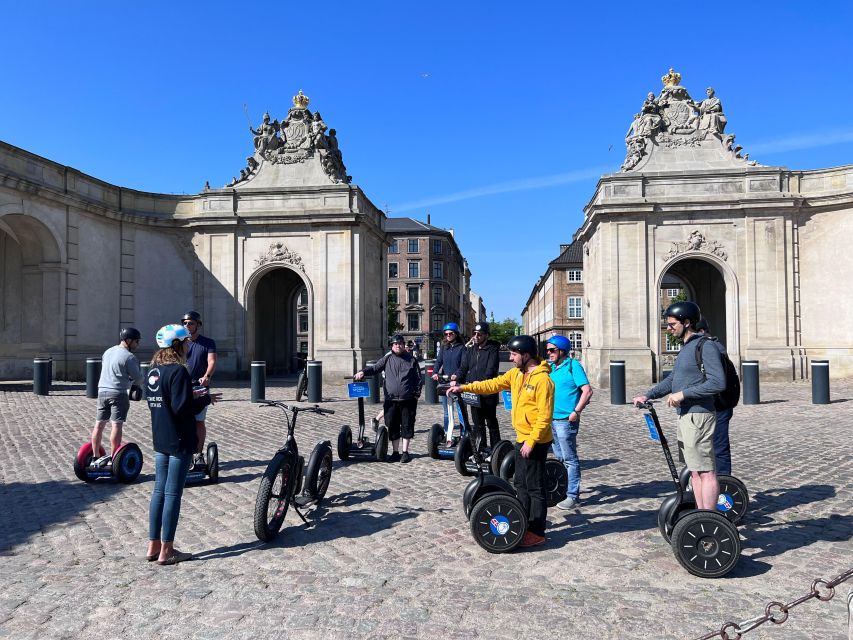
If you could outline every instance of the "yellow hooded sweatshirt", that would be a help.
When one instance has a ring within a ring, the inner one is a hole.
[[[531,372],[525,376],[521,369],[515,367],[495,378],[461,385],[462,391],[486,395],[510,389],[512,400],[512,423],[517,435],[517,442],[525,443],[531,446],[538,443],[550,443],[553,437],[551,427],[554,402],[554,384],[550,377],[550,366],[544,360]]]

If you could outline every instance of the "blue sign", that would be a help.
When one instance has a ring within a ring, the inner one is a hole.
[[[368,382],[354,382],[348,384],[348,390],[349,398],[361,398],[370,397],[370,390]]]
[[[511,392],[507,390],[503,391],[502,390],[500,394],[505,410],[510,411],[512,410],[512,403]]]
[[[645,419],[648,427],[651,439],[655,441],[660,442],[660,438],[657,431],[653,418],[650,414],[644,414]]]

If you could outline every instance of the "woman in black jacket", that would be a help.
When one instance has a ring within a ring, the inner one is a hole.
[[[446,323],[443,328],[445,341],[440,349],[434,364],[433,380],[439,381],[441,375],[450,376],[452,380],[459,369],[465,348],[465,344],[456,323]],[[446,432],[449,426],[448,402],[445,393],[441,392],[440,399],[444,413],[444,427]],[[466,429],[468,429],[468,418],[465,404],[460,402],[457,406]],[[459,380],[460,384],[466,380]]]
[[[194,393],[190,375],[186,367],[186,346],[190,333],[184,326],[172,324],[161,327],[156,336],[157,345],[162,348],[155,353],[145,382],[147,401],[151,412],[153,443],[155,454],[155,482],[149,509],[149,539],[146,559],[162,565],[169,565],[193,558],[191,554],[174,549],[174,539],[179,515],[183,489],[197,444],[195,417],[203,408],[219,399],[222,394],[210,394],[204,389]]]

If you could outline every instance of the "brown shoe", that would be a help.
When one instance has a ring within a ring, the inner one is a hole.
[[[528,531],[524,535],[520,543],[519,542],[519,547],[531,547],[541,545],[545,543],[546,539],[544,536],[538,535]]]

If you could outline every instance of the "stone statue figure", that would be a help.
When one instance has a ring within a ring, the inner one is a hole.
[[[258,130],[255,130],[249,125],[250,132],[254,135],[254,145],[258,153],[262,156],[268,151],[275,151],[279,146],[281,141],[277,136],[280,126],[278,120],[270,121],[270,115],[267,111],[263,117],[263,121]]]
[[[699,111],[697,128],[719,134],[723,133],[728,120],[723,113],[721,102],[715,95],[715,91],[711,86],[706,89],[707,98],[703,100],[697,106],[694,102],[693,106]]]
[[[641,108],[640,122],[635,129],[636,135],[645,136],[650,136],[660,130],[663,123],[663,120],[660,103],[657,101],[653,92],[649,92],[646,99]]]
[[[323,149],[327,148],[327,139],[325,133],[327,126],[320,116],[319,112],[314,112],[313,119],[311,125],[311,140],[312,146],[316,149]]]

